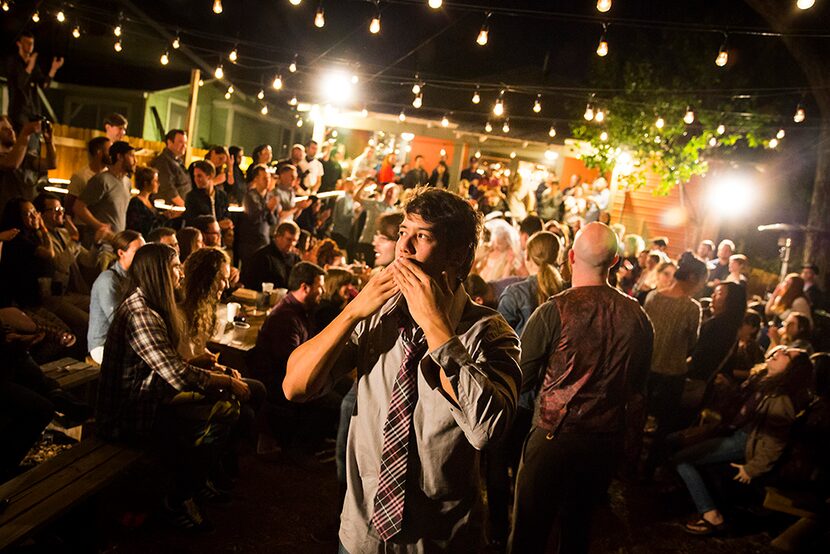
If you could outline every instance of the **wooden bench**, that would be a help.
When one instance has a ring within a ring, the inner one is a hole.
[[[823,516],[824,508],[821,501],[815,495],[808,492],[800,492],[790,491],[773,487],[766,487],[766,494],[763,505],[767,509],[795,516],[799,518],[796,522],[785,530],[772,541],[772,546],[785,551],[798,551],[800,545],[812,535],[818,528]]]
[[[40,366],[46,376],[56,380],[62,388],[67,390],[85,385],[98,379],[100,368],[92,364],[67,357]]]
[[[0,502],[6,507],[0,507],[0,550],[19,542],[55,519],[73,506],[100,490],[142,458],[144,453],[140,450],[95,439],[89,439],[81,443],[0,486]]]

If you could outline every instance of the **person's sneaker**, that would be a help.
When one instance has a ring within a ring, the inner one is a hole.
[[[205,518],[195,501],[191,498],[184,501],[180,504],[176,506],[171,506],[168,498],[164,499],[164,507],[165,517],[169,523],[178,528],[184,530],[204,533],[212,531],[214,528],[213,524]]]

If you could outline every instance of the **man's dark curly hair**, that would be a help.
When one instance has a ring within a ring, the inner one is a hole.
[[[458,195],[443,189],[428,187],[417,188],[404,207],[405,214],[419,215],[424,221],[433,225],[433,232],[440,245],[445,248],[449,260],[458,260],[457,277],[461,282],[466,278],[472,267],[482,226],[482,216],[466,201]]]

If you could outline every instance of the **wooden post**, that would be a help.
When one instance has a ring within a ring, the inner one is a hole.
[[[190,89],[187,120],[185,128],[190,145],[185,154],[185,165],[188,166],[191,161],[191,153],[195,130],[200,74],[200,69],[192,69],[191,74]]]

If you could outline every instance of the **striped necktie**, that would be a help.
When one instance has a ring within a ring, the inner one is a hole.
[[[405,488],[410,430],[414,408],[417,401],[417,383],[418,365],[425,352],[427,346],[420,330],[414,335],[403,328],[401,335],[404,351],[404,357],[394,384],[387,417],[383,431],[383,444],[377,492],[374,501],[374,510],[371,521],[382,540],[387,541],[402,530],[405,495]]]

